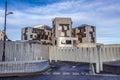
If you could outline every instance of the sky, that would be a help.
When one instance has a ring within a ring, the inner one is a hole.
[[[76,27],[80,25],[85,24],[96,26],[96,31],[97,43],[110,44],[120,44],[120,4],[120,0],[8,0],[8,12],[12,12],[11,11],[15,14],[7,15],[7,35],[9,38],[10,39],[14,41],[17,40],[21,40],[21,29],[28,26],[43,25],[47,25],[52,27],[52,19],[56,17],[69,17],[72,19],[73,23],[72,27]],[[4,22],[4,1],[6,0],[0,0],[0,30],[3,30]]]

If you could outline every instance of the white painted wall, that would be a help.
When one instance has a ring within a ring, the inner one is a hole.
[[[14,60],[19,61],[26,61],[33,60],[42,59],[40,58],[48,60],[49,58],[49,53],[48,55],[49,47],[47,45],[35,44],[28,43],[22,42],[6,42],[6,50],[5,57],[6,61],[16,61]],[[2,48],[3,44],[1,40],[0,42],[0,62],[2,60],[2,56],[3,52],[2,50],[3,46]]]

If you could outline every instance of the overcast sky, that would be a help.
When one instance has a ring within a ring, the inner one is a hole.
[[[14,12],[14,14],[8,15],[7,18],[7,33],[8,37],[12,40],[20,40],[21,38],[21,28],[28,26],[32,26],[40,24],[52,26],[52,18],[59,17],[71,17],[73,22],[73,26],[71,27],[76,27],[82,24],[87,24],[91,25],[96,26],[97,32],[97,41],[98,43],[111,44],[120,44],[120,0],[8,0],[8,11],[10,11]],[[0,29],[3,29],[4,21],[4,0],[0,0]]]

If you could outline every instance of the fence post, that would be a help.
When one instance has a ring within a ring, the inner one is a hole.
[[[57,53],[58,48],[57,47],[59,46],[54,46],[54,48],[55,54],[54,52],[55,56],[55,62],[57,62],[57,55],[58,51]]]
[[[53,51],[53,49],[50,45],[49,47],[49,59],[51,64],[52,60],[52,58],[51,55],[52,57],[51,52],[51,48]]]
[[[99,73],[100,72],[99,59],[99,52],[100,46],[97,45],[96,47],[97,49],[96,56],[97,60],[96,58],[97,61],[96,64],[96,73]]]
[[[104,47],[103,46],[101,47],[99,53],[100,51],[100,71],[103,71],[103,59],[102,55],[103,53],[103,49]]]
[[[102,72],[103,68],[102,60],[101,53],[101,46],[99,45],[95,46],[97,47],[97,57],[96,55],[97,59],[96,68],[96,73],[100,73],[101,70]]]
[[[89,64],[90,62],[89,66],[89,70],[90,68],[89,74],[94,75],[95,75],[94,67],[93,62],[92,58],[93,59],[92,57],[93,55],[92,47],[90,47],[89,50],[89,62],[90,60]]]

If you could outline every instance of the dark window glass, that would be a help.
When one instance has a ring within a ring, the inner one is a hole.
[[[66,40],[66,44],[71,44],[71,40]]]
[[[33,35],[30,35],[30,38],[33,38]]]

